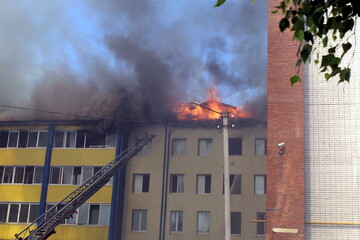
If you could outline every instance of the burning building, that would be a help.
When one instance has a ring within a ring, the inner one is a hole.
[[[219,121],[210,117],[201,117],[198,121],[193,118],[199,113],[195,106],[185,106],[188,111],[185,115],[178,115],[179,120],[166,123],[134,123],[125,127],[108,127],[108,131],[93,131],[101,124],[97,121],[42,121],[0,122],[0,239],[13,239],[14,234],[18,233],[47,209],[56,203],[73,190],[129,145],[138,141],[144,134],[157,136],[144,146],[113,179],[76,210],[78,211],[56,228],[56,232],[50,239],[140,239],[192,239],[203,236],[209,239],[218,239],[223,237],[224,231],[223,141],[221,131],[217,126]],[[229,110],[236,117],[230,120],[234,127],[229,130],[229,139],[231,222],[232,239],[264,239],[265,227],[266,167],[266,123],[251,118],[249,113],[238,111],[235,107],[211,100],[200,105],[210,108],[218,106],[217,111]],[[262,220],[255,223],[251,220]]]

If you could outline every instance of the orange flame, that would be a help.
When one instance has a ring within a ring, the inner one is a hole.
[[[220,113],[229,112],[231,117],[240,118],[252,118],[251,113],[247,112],[241,107],[237,107],[219,102],[217,98],[217,91],[216,87],[213,83],[212,86],[208,89],[207,93],[209,100],[205,102],[200,104],[201,106],[195,104],[187,103],[182,103],[177,107],[172,110],[177,114],[177,118],[180,120],[204,120],[217,119],[221,117]],[[213,109],[211,110],[217,111],[215,112],[211,111],[205,108]]]

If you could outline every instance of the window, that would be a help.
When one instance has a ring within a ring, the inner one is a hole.
[[[26,166],[25,169],[25,173],[24,184],[32,184],[33,182],[34,171],[34,167],[32,166]]]
[[[17,222],[18,218],[17,220],[18,216],[19,208],[19,204],[10,204],[10,208],[8,222]]]
[[[85,147],[88,148],[104,148],[106,144],[106,133],[102,132],[101,133],[91,132],[87,132],[86,135],[86,143]]]
[[[76,131],[56,131],[54,135],[54,147],[57,148],[64,148],[62,147],[71,148],[75,148],[76,140]]]
[[[152,141],[149,141],[149,142],[145,144],[137,154],[138,155],[150,155],[151,153],[151,149]],[[138,140],[137,142],[139,142]]]
[[[146,231],[147,219],[147,210],[133,210],[132,215],[132,225],[131,230],[135,232],[144,231]]]
[[[82,170],[81,172],[82,168],[80,167],[74,167],[73,172],[73,179],[72,184],[75,185],[79,185],[81,181],[81,174]]]
[[[200,194],[211,193],[211,175],[197,175],[197,193]]]
[[[266,155],[266,139],[264,138],[259,138],[255,139],[255,155]]]
[[[29,208],[29,204],[21,204],[20,210],[19,221],[20,223],[24,223],[28,222]]]
[[[39,209],[39,205],[37,204],[31,204],[30,208],[29,221],[30,222],[31,222],[35,221],[38,217]]]
[[[17,148],[18,146],[19,132],[17,131],[13,131],[9,132],[8,142],[8,146],[6,147],[11,148]]]
[[[242,155],[242,139],[240,138],[229,138],[229,155]]]
[[[197,233],[210,233],[210,212],[204,211],[199,211],[197,214]]]
[[[89,205],[81,205],[79,208],[78,220],[78,224],[80,225],[84,225],[88,224],[89,209]]]
[[[95,225],[98,224],[99,219],[99,215],[100,207],[99,205],[90,205],[89,219],[89,223],[91,226],[91,224]]]
[[[73,167],[63,167],[62,170],[63,168],[62,179],[62,184],[72,184],[72,183]]]
[[[185,155],[186,151],[186,139],[173,139],[172,142],[172,155]]]
[[[231,234],[241,234],[241,212],[231,212]]]
[[[212,139],[199,139],[198,144],[198,155],[211,155],[212,153]]]
[[[110,214],[111,206],[109,205],[100,205],[100,215],[99,224],[102,225],[109,225],[110,219]]]
[[[255,175],[254,179],[255,183],[254,186],[255,184],[255,194],[266,194],[266,176],[264,175]]]
[[[42,183],[43,172],[44,168],[42,167],[35,167],[34,183]]]
[[[23,183],[24,177],[24,167],[15,167],[15,174],[14,183],[21,183],[19,184]]]
[[[59,184],[60,182],[60,175],[61,167],[51,167],[50,176],[50,184]]]
[[[0,148],[6,148],[8,144],[8,138],[9,132],[7,131],[0,131]]]
[[[8,204],[0,204],[0,222],[2,223],[6,222],[7,218],[8,206]]]
[[[183,230],[183,211],[171,211],[170,214],[170,232],[182,232]]]
[[[77,132],[76,143],[75,147],[78,148],[84,148],[85,146],[86,135],[85,131],[79,130]]]
[[[266,222],[265,224],[266,217],[266,213],[262,212],[258,212],[257,215],[257,220],[260,220],[264,222],[257,222],[257,228],[256,226],[257,231],[256,229],[257,232],[256,232],[258,236],[262,236],[265,235],[266,229]]]
[[[91,167],[85,166],[87,167],[83,167],[83,168],[82,182],[80,183],[83,183],[89,179],[93,174],[93,167]]]
[[[0,184],[3,183],[3,179],[4,167],[2,166],[0,166]]]
[[[116,139],[117,135],[115,131],[114,133],[107,133],[106,136],[106,147],[116,147]]]
[[[4,174],[3,183],[12,183],[13,181],[13,175],[14,167],[7,167],[9,166],[5,167],[4,172]]]
[[[46,147],[47,145],[47,140],[48,132],[46,131],[30,131],[28,135],[28,140],[27,147],[35,148],[36,147]]]
[[[170,179],[170,193],[184,193],[184,175],[180,174],[171,174]]]
[[[229,177],[230,185],[230,194],[241,194],[241,175],[235,174],[230,174],[230,179]]]
[[[149,192],[149,188],[150,176],[149,174],[134,174],[133,183],[133,191],[134,193],[145,192]]]

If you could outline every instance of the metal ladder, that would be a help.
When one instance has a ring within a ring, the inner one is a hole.
[[[108,182],[113,175],[135,155],[149,142],[156,136],[152,135],[143,138],[135,144],[129,147],[121,153],[113,160],[102,168],[85,182],[75,190],[48,210],[34,221],[29,226],[19,233],[15,235],[15,240],[39,240],[46,239],[53,233],[56,226],[62,223],[65,219],[70,217],[76,210],[80,206]]]

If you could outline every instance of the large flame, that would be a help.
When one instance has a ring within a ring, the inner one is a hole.
[[[172,110],[177,114],[177,118],[180,120],[204,120],[217,119],[221,117],[220,113],[229,112],[231,117],[240,118],[252,118],[251,113],[247,112],[241,107],[237,107],[219,102],[217,96],[217,87],[213,84],[207,91],[208,98],[209,100],[205,102],[198,105],[197,104],[185,103],[180,104],[180,105]],[[210,109],[215,111],[208,110]]]

